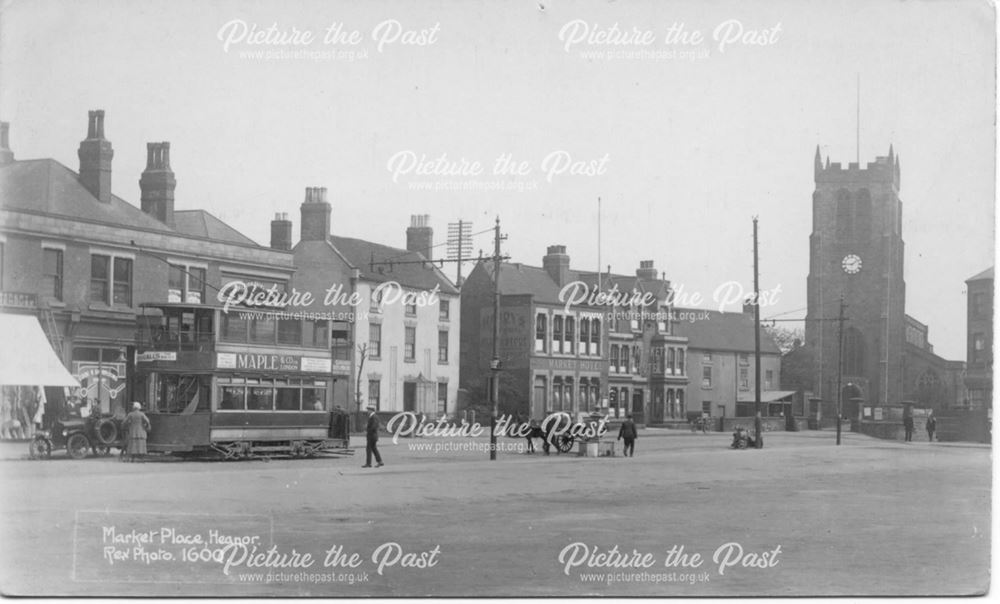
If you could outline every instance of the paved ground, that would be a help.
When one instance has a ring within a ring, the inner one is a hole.
[[[24,445],[0,445],[0,475],[3,479],[0,569],[0,586],[5,594],[90,595],[484,596],[499,595],[940,595],[980,593],[987,589],[990,545],[990,451],[986,446],[888,442],[848,433],[838,448],[831,432],[769,433],[763,450],[729,451],[729,435],[645,430],[634,458],[595,459],[503,453],[493,463],[483,451],[453,450],[485,445],[485,439],[382,440],[385,468],[361,469],[362,458],[220,462],[161,461],[126,465],[111,459],[19,461]]]

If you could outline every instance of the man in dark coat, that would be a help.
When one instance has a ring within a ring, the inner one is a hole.
[[[380,422],[375,412],[375,406],[367,406],[369,413],[366,429],[366,463],[363,467],[368,468],[372,467],[371,463],[373,454],[377,463],[376,467],[380,467],[384,465],[377,447],[378,433],[381,426]]]
[[[905,434],[904,439],[907,443],[908,442],[912,441],[912,437],[914,428],[914,421],[912,415],[906,415],[903,422],[904,424],[904,430]]]
[[[630,413],[622,424],[619,431],[618,440],[624,440],[623,456],[634,456],[634,444],[637,437],[637,431],[631,415]]]

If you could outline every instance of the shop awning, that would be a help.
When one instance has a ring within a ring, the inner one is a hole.
[[[4,340],[0,348],[0,385],[21,386],[79,386],[78,382],[68,371],[60,361],[43,331],[37,317],[29,315],[0,314],[0,334]]]
[[[779,402],[786,398],[790,401],[792,396],[795,394],[795,391],[763,391],[761,394],[761,402],[766,403]],[[753,393],[740,393],[738,396],[738,402],[755,402],[754,395]]]

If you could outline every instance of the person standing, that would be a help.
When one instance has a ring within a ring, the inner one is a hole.
[[[914,426],[914,421],[912,415],[909,414],[904,417],[904,428],[905,434],[904,439],[906,443],[912,441],[912,438]]]
[[[936,419],[932,410],[930,414],[927,418],[925,427],[928,435],[928,441],[933,443],[934,439],[934,434],[936,430]]]
[[[622,424],[619,431],[618,440],[624,440],[623,456],[634,456],[635,439],[637,438],[637,431],[631,414],[628,414],[625,421]]]
[[[377,464],[376,468],[384,465],[377,447],[378,433],[381,426],[380,422],[376,414],[376,410],[374,406],[367,406],[369,413],[366,429],[366,464],[362,467],[371,468],[372,456],[374,455]]]
[[[147,434],[151,428],[150,422],[146,415],[141,411],[141,405],[138,401],[132,403],[133,410],[124,418],[124,427],[126,439],[126,461],[133,462],[137,458],[144,458],[147,453]]]

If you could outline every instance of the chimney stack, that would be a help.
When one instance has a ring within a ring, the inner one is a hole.
[[[754,296],[750,295],[744,300],[742,309],[744,314],[746,314],[752,317],[754,316],[754,310],[756,305]]]
[[[112,144],[104,138],[104,110],[98,110],[89,111],[88,134],[86,139],[79,144],[78,155],[80,162],[79,177],[80,183],[102,203],[111,203],[111,164],[113,156]]]
[[[277,213],[271,223],[271,238],[270,246],[272,249],[286,251],[291,250],[292,244],[292,223],[288,218],[287,213]]]
[[[0,122],[0,165],[11,163],[14,161],[14,155],[9,146],[9,122]]]
[[[654,267],[654,260],[644,260],[640,262],[640,266],[636,271],[637,278],[649,281],[656,280],[657,276],[657,271]]]
[[[175,226],[174,215],[174,192],[176,184],[176,180],[170,165],[170,142],[149,142],[147,146],[147,164],[139,182],[141,193],[141,210],[172,228]]]
[[[554,281],[561,287],[569,282],[569,271],[570,259],[566,252],[566,246],[562,245],[552,245],[547,247],[547,253],[543,258],[543,267]]]
[[[433,234],[433,230],[429,225],[429,215],[411,215],[411,224],[406,231],[406,239],[407,237],[406,249],[411,252],[418,252],[424,255],[428,260],[432,260]]]
[[[323,187],[306,187],[304,203],[300,206],[301,222],[300,241],[325,241],[329,237],[330,229],[331,206],[327,201],[327,189]]]

